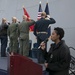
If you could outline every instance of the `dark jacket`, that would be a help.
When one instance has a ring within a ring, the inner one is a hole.
[[[0,36],[7,36],[7,32],[8,26],[5,22],[5,24],[2,23],[0,26]]]
[[[57,22],[52,18],[48,19],[50,20],[42,18],[40,20],[36,21],[34,28],[34,35],[37,36],[37,31],[40,32],[47,32],[47,31],[49,24],[53,24]]]
[[[71,58],[69,48],[68,47],[63,40],[61,42],[56,45],[55,43],[50,45],[52,46],[51,47],[48,53],[45,51],[47,50],[43,51],[45,59],[47,60],[48,65],[47,72],[48,70],[51,74],[52,75],[69,75],[69,70],[70,62]]]

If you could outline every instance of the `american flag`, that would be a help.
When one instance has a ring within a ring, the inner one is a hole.
[[[48,1],[46,4],[45,11],[48,17],[49,16],[50,16],[49,10]],[[51,27],[50,24],[47,30],[48,34],[48,38],[51,34]]]
[[[38,15],[37,19],[38,21],[41,17],[42,9],[41,5],[41,1],[40,0],[39,6]]]

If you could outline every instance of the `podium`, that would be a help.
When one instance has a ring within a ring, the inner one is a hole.
[[[8,75],[42,75],[43,73],[42,74],[43,70],[42,72],[42,66],[34,62],[30,59],[24,56],[18,55],[12,55],[14,56],[9,56],[8,59]]]

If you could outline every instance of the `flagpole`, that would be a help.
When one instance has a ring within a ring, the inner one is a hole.
[[[48,0],[47,0],[47,4],[48,2]]]
[[[41,4],[41,0],[39,3]]]

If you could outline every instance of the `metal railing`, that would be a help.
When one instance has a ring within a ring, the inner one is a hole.
[[[71,59],[69,72],[71,73],[68,75],[75,75],[75,57],[71,55]],[[71,49],[75,51],[75,48],[71,47],[68,47]]]
[[[75,48],[71,47],[68,48],[75,50]]]

